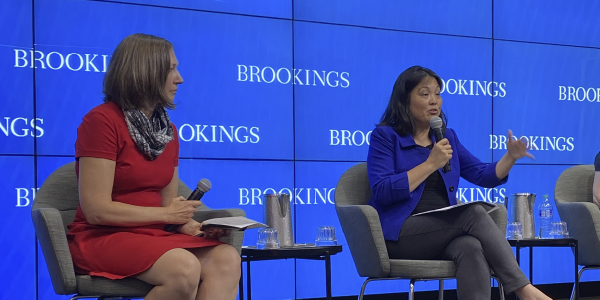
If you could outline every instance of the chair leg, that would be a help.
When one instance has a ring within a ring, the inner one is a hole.
[[[575,290],[576,286],[574,281],[572,292],[570,298],[570,300],[575,300]],[[584,270],[586,270],[586,267],[582,267],[584,268],[581,268],[578,274],[578,277],[577,279],[580,283],[581,279],[581,276]]]
[[[500,281],[496,277],[492,276],[492,279],[498,284],[499,294],[499,299],[501,300],[505,300],[505,296],[503,286]]]
[[[441,278],[439,281],[439,287],[438,298],[439,300],[443,300],[444,292],[444,282]]]
[[[414,287],[415,279],[410,279],[409,290],[409,300],[414,300]]]
[[[367,278],[364,282],[361,289],[358,299],[359,300],[363,300],[364,295],[366,287],[367,284],[371,281],[373,280],[369,278]]]

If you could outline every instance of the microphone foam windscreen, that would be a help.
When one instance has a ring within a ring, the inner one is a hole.
[[[203,192],[205,193],[209,191],[211,188],[211,182],[207,179],[201,179],[198,183],[197,187]]]
[[[430,119],[430,127],[434,129],[441,128],[442,128],[443,124],[443,122],[441,118],[436,116]]]

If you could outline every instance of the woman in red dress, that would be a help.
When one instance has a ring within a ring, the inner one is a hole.
[[[155,286],[144,299],[192,299],[231,300],[236,298],[240,271],[240,256],[232,246],[217,241],[228,232],[217,230],[208,230],[199,238],[201,224],[191,219],[201,201],[187,201],[182,197],[177,197],[179,141],[176,128],[170,121],[165,108],[174,108],[173,100],[178,87],[184,81],[177,70],[178,63],[171,43],[162,38],[143,34],[134,34],[124,39],[114,51],[104,81],[104,103],[92,109],[84,118],[79,128],[76,144],[76,168],[78,177],[80,201],[74,222],[69,225],[68,240],[75,267],[78,273],[115,279],[135,277]],[[164,231],[165,224],[181,224],[175,233]]]

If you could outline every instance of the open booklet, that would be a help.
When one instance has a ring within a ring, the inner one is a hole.
[[[466,203],[461,202],[455,205],[445,207],[433,210],[423,212],[412,215],[412,216],[416,216],[437,212],[446,211],[451,210],[458,207],[466,206],[475,204],[479,204],[486,209],[488,213],[489,213],[497,209],[498,209],[497,205],[492,203],[480,201],[474,201],[470,202],[466,202]]]
[[[209,219],[202,222],[203,224],[203,229],[209,227],[216,227],[237,230],[242,230],[255,228],[266,227],[268,226],[264,224],[241,216],[237,216],[235,217],[226,217]]]

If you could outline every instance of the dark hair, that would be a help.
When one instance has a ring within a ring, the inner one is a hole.
[[[172,44],[164,38],[139,33],[128,36],[119,43],[111,57],[109,65],[103,84],[104,102],[114,102],[125,110],[137,109],[147,105],[151,106],[160,105],[171,109],[175,106],[169,99],[165,89],[166,82],[170,69],[170,52],[173,48]]]
[[[431,77],[435,79],[441,88],[443,88],[443,81],[436,73],[429,69],[419,66],[412,66],[401,73],[398,77],[394,85],[388,105],[380,120],[380,123],[376,126],[391,126],[398,134],[403,136],[415,134],[415,128],[414,119],[410,111],[410,105],[411,101],[410,96],[413,89],[426,77]],[[446,116],[440,109],[440,116],[443,121],[443,130],[445,131],[447,120]]]

